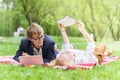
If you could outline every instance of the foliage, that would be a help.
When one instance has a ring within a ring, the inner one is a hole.
[[[65,16],[66,15],[68,15],[76,19],[76,20],[80,20],[84,22],[87,30],[90,32],[88,33],[93,33],[94,35],[94,39],[97,40],[101,40],[104,38],[108,38],[108,37],[112,38],[117,41],[120,39],[120,21],[119,16],[120,18],[119,11],[120,13],[119,6],[119,0],[78,0],[2,0],[5,1],[1,4],[7,4],[7,10],[0,8],[1,13],[0,14],[3,15],[0,20],[1,22],[3,19],[3,23],[0,24],[0,31],[2,36],[8,36],[12,35],[13,31],[15,31],[19,26],[23,26],[26,29],[28,25],[29,24],[34,21],[35,21],[41,25],[44,28],[45,32],[46,33],[52,35],[60,35],[57,26],[57,20]],[[67,31],[68,35],[73,36],[81,36],[81,35],[74,26],[75,26],[74,24],[73,27],[71,27],[67,28]],[[9,4],[10,6],[11,2],[13,3],[13,7],[10,11],[9,6]]]

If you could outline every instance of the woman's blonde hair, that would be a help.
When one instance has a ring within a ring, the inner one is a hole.
[[[70,59],[69,57],[69,55],[68,57],[69,59],[65,60],[62,59],[64,58],[60,58],[63,56],[60,56],[58,57],[54,60],[50,62],[49,66],[53,67],[57,65],[60,66],[70,66],[74,65],[74,60]],[[62,54],[65,54],[67,55],[70,53],[67,51]]]
[[[40,35],[44,33],[44,32],[43,28],[39,25],[36,23],[34,22],[30,24],[27,29],[27,35],[29,38],[33,38],[31,37],[35,34],[36,35]]]

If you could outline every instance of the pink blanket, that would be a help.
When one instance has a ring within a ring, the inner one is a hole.
[[[0,63],[7,64],[9,64],[20,65],[20,63],[14,60],[13,57],[14,56],[0,56]]]
[[[66,69],[73,69],[80,68],[84,70],[85,69],[91,69],[97,65],[95,64],[90,63],[88,64],[80,64],[72,66],[67,67]],[[118,56],[111,56],[107,57],[104,57],[103,60],[102,64],[106,64],[116,60],[118,59]]]
[[[90,63],[88,64],[80,64],[72,66],[57,66],[54,68],[67,69],[73,69],[80,68],[84,70],[85,69],[91,69],[97,65],[95,64]],[[7,64],[21,65],[20,64],[20,63],[14,60],[13,57],[14,56],[0,56],[0,63]],[[107,57],[104,57],[103,60],[102,64],[106,64],[116,60],[118,59],[118,56],[111,56]]]

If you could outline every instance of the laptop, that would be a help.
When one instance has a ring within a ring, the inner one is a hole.
[[[42,65],[43,63],[43,59],[41,55],[36,55],[32,56],[19,56],[19,60],[21,65]]]

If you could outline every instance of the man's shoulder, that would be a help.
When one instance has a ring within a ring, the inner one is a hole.
[[[44,36],[43,47],[44,48],[49,48],[54,45],[54,41],[50,36],[45,34]]]
[[[50,36],[45,34],[44,37],[44,41],[47,42],[54,42],[54,41]]]
[[[30,42],[27,36],[26,36],[22,38],[21,42],[27,43]]]
[[[24,41],[28,40],[28,37],[26,36],[21,39]]]
[[[21,47],[25,49],[29,49],[27,48],[31,47],[32,44],[31,41],[29,41],[28,37],[23,37],[21,41]]]

